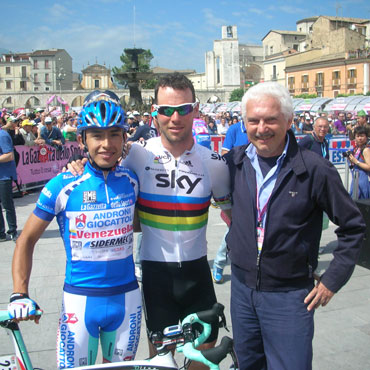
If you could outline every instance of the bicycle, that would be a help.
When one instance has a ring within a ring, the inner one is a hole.
[[[226,320],[223,313],[224,305],[217,303],[209,310],[188,315],[182,322],[181,325],[174,325],[166,328],[161,332],[152,333],[151,340],[157,350],[157,356],[143,360],[138,360],[82,366],[75,368],[81,370],[105,370],[109,369],[122,370],[170,370],[187,369],[192,360],[201,362],[207,366],[212,370],[219,370],[219,363],[230,353],[235,370],[237,367],[237,362],[233,347],[233,340],[225,335],[219,345],[211,349],[201,350],[196,349],[199,345],[205,342],[211,332],[211,324],[217,321],[220,327],[226,327]],[[0,326],[6,329],[12,337],[16,355],[0,356],[0,370],[11,370],[15,369],[34,370],[24,342],[18,324],[11,319],[7,310],[0,310]],[[171,351],[175,345],[177,352],[183,353],[185,358],[183,367],[178,366]],[[195,323],[199,323],[203,329],[201,333],[194,330],[192,326]],[[36,315],[41,315],[43,311],[37,311]]]

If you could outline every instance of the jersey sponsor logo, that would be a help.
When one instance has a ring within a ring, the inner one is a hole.
[[[72,249],[81,249],[82,247],[82,242],[80,241],[72,241],[72,246],[71,244]]]
[[[60,327],[60,339],[58,351],[59,369],[68,368],[72,368],[76,366],[74,366],[75,360],[75,333],[69,330],[67,324],[61,324]]]
[[[90,239],[111,238],[115,236],[124,235],[132,231],[133,230],[133,226],[132,225],[128,225],[124,227],[111,230],[103,230],[87,232],[82,230],[77,230],[75,231],[71,230],[70,237],[72,239]]]
[[[97,249],[99,248],[101,249],[114,246],[121,246],[123,245],[132,243],[133,239],[133,235],[131,232],[131,234],[123,236],[118,238],[114,238],[103,240],[94,240],[90,242],[89,243],[88,247],[93,249]],[[116,251],[120,250],[121,249],[117,249]]]
[[[172,170],[170,174],[157,174],[154,178],[158,181],[156,185],[157,187],[166,188],[168,187],[175,188],[176,184],[179,188],[183,189],[187,189],[186,194],[191,194],[194,189],[196,186],[201,180],[201,178],[197,177],[194,181],[188,176],[187,175],[183,175],[175,179],[176,171]]]
[[[221,160],[225,162],[226,162],[226,159],[222,156],[221,155],[214,152],[212,152],[211,157],[211,159],[216,160]]]
[[[154,158],[154,163],[157,164],[165,164],[170,162],[171,161],[171,157],[166,151],[165,154],[161,155],[156,155]]]
[[[86,204],[82,204],[81,206],[81,210],[84,211],[102,210],[107,208],[107,204],[103,203],[88,203]]]
[[[83,194],[83,203],[95,203],[97,199],[96,195],[96,191],[84,191]]]
[[[187,161],[180,162],[189,167],[193,167],[192,162],[191,164],[191,160],[187,160]]]
[[[136,353],[138,347],[140,334],[141,323],[141,319],[142,315],[141,306],[137,306],[136,310],[136,314],[135,312],[131,314],[130,313],[129,322],[129,329],[130,327],[128,342],[127,346],[127,350]]]
[[[64,313],[62,317],[62,323],[67,323],[74,324],[78,322],[78,318],[77,318],[75,313]]]
[[[86,222],[87,216],[83,213],[78,216],[77,216],[75,220],[75,224],[77,229],[84,229],[86,225]]]
[[[51,191],[49,191],[45,186],[42,190],[42,192],[46,197],[50,199],[52,195]]]

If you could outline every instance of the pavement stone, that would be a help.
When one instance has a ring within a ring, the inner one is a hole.
[[[318,309],[315,315],[315,326],[313,370],[353,370],[370,368],[370,271],[357,265],[352,277],[347,284],[332,300],[326,307]],[[35,248],[33,269],[30,284],[30,294],[40,305],[45,313],[38,326],[31,322],[22,322],[21,329],[34,366],[47,370],[56,369],[55,354],[57,324],[59,316],[65,265],[65,254],[63,245],[59,235],[58,226],[54,219]],[[12,291],[11,263],[15,242],[9,241],[0,244],[0,258],[1,262],[0,277],[0,308],[6,309],[9,297]],[[209,222],[207,235],[209,263],[211,267],[218,248],[227,227],[220,218],[220,210],[210,207]],[[319,261],[319,270],[323,271],[332,260],[332,252],[336,244],[335,225],[330,224],[329,229],[324,231],[320,244],[324,248]],[[19,229],[21,230],[26,220],[33,210],[39,193],[36,191],[15,200]],[[224,303],[228,327],[232,329],[229,311],[230,301],[230,265],[225,268],[225,283],[214,285],[219,302]],[[142,333],[137,355],[137,360],[148,357],[145,323],[142,323]],[[0,356],[12,353],[12,345],[4,330],[0,332]],[[227,370],[232,360],[228,357],[221,365],[222,370]],[[220,336],[232,334],[221,329]],[[182,363],[181,356],[177,355],[178,363]]]

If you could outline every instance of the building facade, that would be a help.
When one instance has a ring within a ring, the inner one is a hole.
[[[370,31],[370,20],[366,19],[321,16],[301,19],[296,23],[297,31],[280,31],[272,30],[262,39],[264,54],[264,71],[265,81],[276,81],[289,88],[292,95],[309,94],[316,94],[320,96],[334,97],[340,94],[366,94],[369,90],[369,74],[368,35]]]
[[[113,83],[111,77],[111,70],[104,65],[96,64],[92,64],[94,65],[89,66],[82,70],[82,78],[81,85],[82,89],[101,89],[105,90],[106,89],[114,89],[117,87]]]
[[[239,42],[237,32],[237,26],[222,26],[220,40],[214,40],[213,50],[205,53],[205,73],[194,73],[187,76],[193,83],[196,90],[211,90],[224,89],[231,90],[242,87],[247,87],[263,80],[263,69],[262,65],[263,59],[263,53],[261,45],[241,44]]]

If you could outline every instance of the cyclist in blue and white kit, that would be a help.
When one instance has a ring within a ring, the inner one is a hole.
[[[68,368],[95,363],[100,337],[104,362],[113,362],[133,359],[137,349],[140,334],[141,312],[141,296],[135,275],[132,252],[134,209],[138,193],[138,180],[135,174],[126,168],[116,165],[121,156],[128,126],[125,122],[125,114],[118,101],[113,101],[110,92],[104,92],[87,102],[79,116],[78,135],[79,144],[88,152],[88,162],[82,175],[75,177],[68,173],[63,173],[49,181],[42,191],[34,211],[29,218],[17,242],[13,260],[13,270],[14,292],[11,297],[8,309],[13,318],[20,320],[34,317],[37,304],[28,297],[28,286],[32,263],[32,256],[35,244],[53,218],[57,217],[61,235],[66,250],[67,260],[62,309],[60,318],[57,342],[57,368]]]

